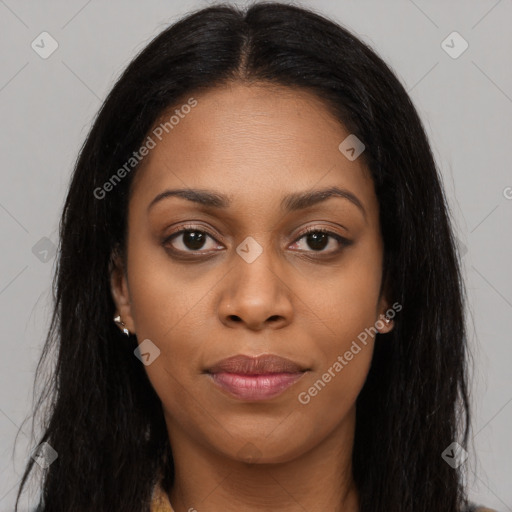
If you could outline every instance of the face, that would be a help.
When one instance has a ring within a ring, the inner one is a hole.
[[[194,108],[181,108],[178,122],[170,129],[149,133],[156,144],[145,158],[134,179],[128,213],[127,268],[118,266],[111,275],[113,298],[124,323],[144,346],[149,364],[143,367],[162,402],[171,441],[184,437],[233,459],[244,460],[255,450],[261,462],[287,461],[315,447],[354,419],[355,402],[367,376],[373,351],[374,331],[369,331],[390,306],[379,294],[382,279],[383,245],[380,232],[378,203],[370,176],[360,157],[351,161],[337,148],[349,134],[319,99],[307,92],[273,86],[232,84],[197,96]],[[213,375],[207,372],[218,362],[235,355],[258,356],[269,353],[292,361],[303,370],[292,378],[280,372],[269,377],[233,377],[235,370]],[[167,192],[177,189],[195,189],[211,194],[199,202],[199,195],[187,198]],[[342,191],[308,201],[303,195],[334,188]],[[380,333],[392,329],[379,321]],[[175,109],[161,118],[167,121]]]

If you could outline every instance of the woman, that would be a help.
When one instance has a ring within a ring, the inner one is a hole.
[[[448,512],[472,510],[462,483],[469,427],[463,285],[441,182],[422,124],[405,90],[383,61],[351,33],[312,11],[277,3],[252,5],[246,12],[223,5],[197,11],[162,32],[130,64],[107,98],[82,149],[71,182],[62,217],[55,309],[43,358],[57,342],[58,356],[51,383],[52,402],[38,450],[46,461],[39,511],[124,511],[331,510],[355,512]],[[32,460],[26,469],[18,497],[34,464]]]

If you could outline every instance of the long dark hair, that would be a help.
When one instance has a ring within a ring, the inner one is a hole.
[[[380,207],[380,221],[384,244],[384,282],[392,299],[403,307],[390,334],[377,336],[372,366],[363,389],[358,398],[353,470],[361,501],[361,512],[455,512],[467,505],[462,473],[445,462],[440,453],[455,440],[466,447],[469,429],[466,334],[464,320],[465,292],[442,183],[421,121],[402,84],[376,53],[346,29],[311,10],[280,3],[257,3],[245,9],[222,4],[195,11],[162,32],[132,61],[105,100],[77,160],[62,214],[58,263],[53,285],[55,307],[36,377],[43,371],[43,362],[56,349],[51,376],[40,395],[36,412],[44,415],[39,443],[47,442],[59,456],[45,471],[41,482],[40,511],[49,512],[148,511],[153,487],[162,475],[166,489],[173,483],[174,467],[161,404],[133,350],[138,346],[135,336],[125,339],[112,321],[115,312],[108,279],[116,247],[124,254],[129,191],[136,167],[102,199],[93,194],[138,150],[161,113],[192,96],[231,81],[272,83],[307,90],[321,98],[341,123],[367,146],[362,156],[371,173]],[[15,509],[35,461],[29,460],[18,491]]]

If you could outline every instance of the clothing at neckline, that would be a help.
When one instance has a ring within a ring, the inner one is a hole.
[[[155,486],[152,499],[150,512],[174,512],[168,496],[162,486],[160,482],[159,484]],[[473,504],[470,505],[466,512],[498,512],[494,510]]]

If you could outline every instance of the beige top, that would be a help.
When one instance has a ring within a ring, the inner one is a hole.
[[[153,500],[151,504],[151,512],[174,512],[174,511],[170,503],[169,498],[167,494],[160,485],[155,487],[153,495]],[[475,510],[475,512],[496,512],[495,510],[482,507],[480,507]]]
[[[154,490],[153,495],[150,512],[174,512],[174,511],[170,503],[169,498],[167,494],[163,489],[161,485],[157,485]]]

